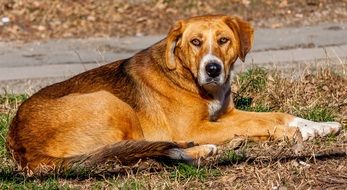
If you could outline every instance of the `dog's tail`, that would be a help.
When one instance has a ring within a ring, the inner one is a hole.
[[[171,142],[159,141],[121,141],[114,144],[104,146],[89,153],[69,157],[59,158],[45,157],[47,158],[41,157],[43,163],[47,163],[48,169],[51,164],[56,169],[63,170],[67,170],[77,168],[92,169],[96,167],[101,166],[107,163],[116,163],[122,165],[127,165],[135,163],[141,159],[150,158],[157,158],[178,160],[182,160],[186,162],[192,163],[194,159],[195,153],[193,149],[196,147],[188,148],[193,150],[191,151],[186,151],[184,145],[179,144]],[[37,169],[41,170],[39,166]],[[34,168],[34,173],[36,173]]]

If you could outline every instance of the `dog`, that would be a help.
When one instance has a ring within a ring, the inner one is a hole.
[[[42,89],[21,104],[10,126],[7,138],[7,149],[19,166],[35,172],[44,166],[55,168],[69,169],[77,163],[89,167],[116,160],[123,164],[129,164],[144,158],[164,158],[191,161],[215,154],[219,145],[240,136],[255,140],[283,139],[282,138],[309,140],[315,137],[338,133],[342,125],[336,122],[314,122],[283,113],[272,112],[266,113],[245,112],[236,109],[232,101],[231,84],[233,76],[233,65],[238,58],[244,61],[253,44],[253,28],[249,23],[235,16],[215,15],[193,17],[178,21],[173,25],[166,38],[127,59],[121,60],[87,71],[69,79],[49,86]]]

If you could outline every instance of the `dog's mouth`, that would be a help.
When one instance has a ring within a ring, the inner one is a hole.
[[[221,80],[219,77],[217,78],[207,78],[205,82],[205,85],[211,85],[209,84],[214,85],[222,85]]]
[[[231,86],[230,81],[230,79],[231,75],[226,75],[226,77],[219,77],[213,78],[209,77],[202,81],[203,80],[198,81],[198,83],[201,89],[206,93],[212,95],[220,92],[224,90],[223,89],[227,88]]]
[[[223,83],[221,79],[219,78],[207,78],[205,81],[199,84],[203,89],[209,93],[212,93],[217,91],[221,88],[223,88]]]
[[[223,77],[218,77],[214,78],[210,77],[200,77],[204,79],[200,80],[202,79],[199,80],[198,78],[199,84],[201,87],[208,86],[222,86],[224,83]]]

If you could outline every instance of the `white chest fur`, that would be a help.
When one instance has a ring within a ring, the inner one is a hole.
[[[215,121],[218,117],[223,104],[223,101],[217,100],[211,100],[213,101],[209,102],[208,108],[209,114],[209,118],[211,121]]]
[[[208,105],[209,119],[211,121],[216,121],[221,114],[223,114],[230,104],[231,96],[231,92],[230,85],[229,85],[225,87],[220,89],[221,90],[214,94],[213,95],[213,99],[211,100],[210,101]]]

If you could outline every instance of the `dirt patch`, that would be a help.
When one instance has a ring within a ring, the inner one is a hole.
[[[313,0],[295,1],[283,0],[279,1],[275,0],[208,0],[204,1],[188,0],[134,0],[130,1],[108,0],[103,1],[89,0],[81,1],[53,0],[49,1],[29,0],[18,1],[6,0],[0,0],[0,41],[20,40],[27,41],[40,39],[57,38],[77,38],[111,36],[114,37],[130,35],[135,35],[166,34],[169,28],[177,19],[184,18],[196,15],[209,14],[218,14],[237,15],[249,21],[257,27],[276,28],[280,27],[309,25],[328,22],[332,23],[347,22],[347,0]]]

